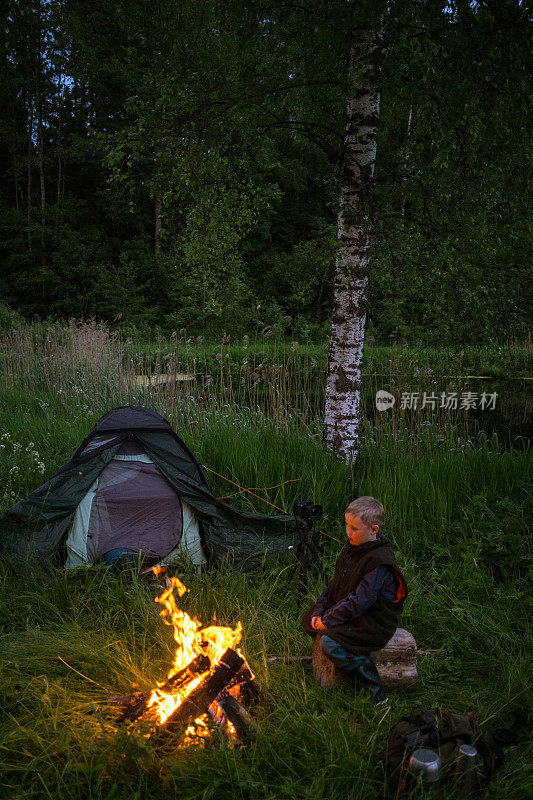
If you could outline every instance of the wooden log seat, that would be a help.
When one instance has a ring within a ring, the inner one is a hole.
[[[417,649],[415,640],[410,632],[399,627],[383,649],[370,653],[380,675],[383,685],[387,690],[404,689],[415,684],[419,678],[416,665]],[[319,644],[320,634],[315,637],[312,656],[313,671],[318,682],[324,688],[331,688],[340,684],[345,680],[333,663],[322,651]]]

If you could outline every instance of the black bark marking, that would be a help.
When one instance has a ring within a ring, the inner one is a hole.
[[[335,389],[337,393],[341,394],[347,393],[353,390],[353,382],[348,378],[344,369],[342,366],[339,366],[335,383]]]

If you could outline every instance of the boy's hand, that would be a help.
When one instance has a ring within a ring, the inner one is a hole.
[[[319,616],[314,616],[311,620],[311,626],[314,630],[321,631],[326,630],[326,627],[322,621],[321,617]]]

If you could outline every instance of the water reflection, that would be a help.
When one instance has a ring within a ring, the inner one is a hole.
[[[392,413],[392,411],[377,411],[374,399],[377,388],[388,390],[395,398],[396,413],[403,415],[408,426],[416,426],[423,418],[444,421],[447,416],[450,423],[462,427],[466,435],[474,437],[483,431],[489,438],[495,433],[503,447],[520,447],[529,445],[533,437],[533,402],[530,379],[519,379],[500,381],[475,378],[459,379],[433,379],[425,384],[419,383],[408,385],[392,382],[376,383],[372,386],[363,385],[365,416],[373,422],[378,422],[379,415]],[[403,392],[419,395],[418,409],[399,409]],[[457,409],[441,408],[443,392],[447,399],[453,394],[457,395]],[[436,395],[438,399],[434,409],[421,409],[424,391],[427,397]],[[472,394],[474,402],[469,408],[461,408],[461,396]]]

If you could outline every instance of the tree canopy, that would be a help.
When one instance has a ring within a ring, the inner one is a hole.
[[[6,303],[26,316],[90,317],[189,330],[197,334],[244,333],[257,317],[280,332],[318,336],[330,323],[339,173],[349,84],[348,59],[351,36],[363,35],[372,4],[359,3],[358,28],[353,31],[355,2],[192,2],[188,0],[103,0],[89,5],[78,0],[3,0],[0,154],[0,290]],[[497,339],[526,332],[528,307],[523,288],[528,267],[527,188],[528,73],[527,52],[529,21],[521,0],[437,2],[394,0],[384,17],[381,80],[381,118],[374,181],[369,326],[377,341],[401,336],[410,341]]]

